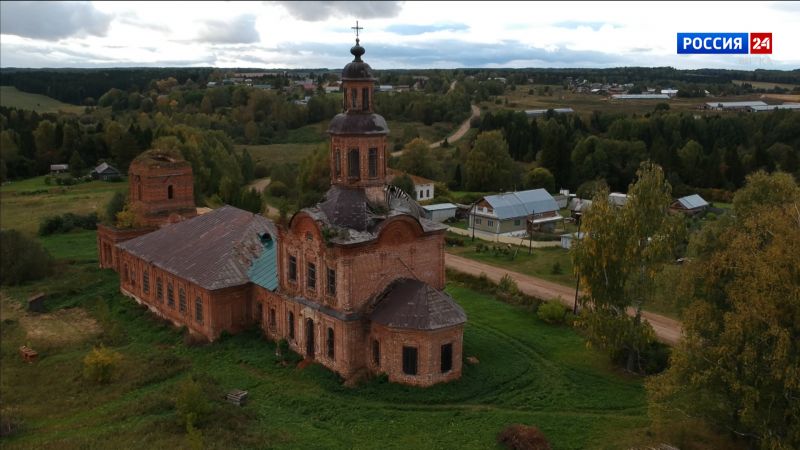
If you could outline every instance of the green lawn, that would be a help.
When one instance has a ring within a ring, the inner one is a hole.
[[[0,227],[7,229],[14,228],[29,234],[33,234],[37,232],[40,222],[47,216],[69,212],[80,214],[95,212],[102,215],[106,205],[115,192],[126,192],[128,187],[127,182],[117,182],[95,181],[68,186],[48,185],[44,182],[45,176],[11,182],[0,187]]]
[[[82,232],[45,238],[45,246],[64,262],[54,279],[2,291],[3,324],[1,348],[0,385],[4,414],[22,422],[20,433],[3,441],[3,448],[90,448],[107,446],[110,441],[118,448],[186,448],[185,431],[177,422],[173,404],[177,383],[191,373],[203,382],[213,400],[215,417],[200,428],[207,448],[496,448],[495,435],[508,423],[522,423],[538,425],[556,449],[623,448],[651,443],[644,433],[649,425],[641,379],[624,376],[612,368],[603,354],[587,348],[582,338],[569,328],[545,325],[530,313],[452,282],[446,290],[463,306],[469,317],[464,336],[464,355],[478,357],[479,365],[465,365],[461,380],[427,389],[414,388],[372,381],[358,388],[345,388],[335,374],[315,365],[302,370],[277,364],[274,345],[251,331],[207,346],[186,347],[178,330],[159,321],[119,293],[116,273],[98,269],[94,254],[94,232]],[[123,355],[120,378],[107,386],[92,385],[81,377],[82,359],[96,342],[104,342]],[[77,306],[90,312],[84,323],[70,323],[78,338],[68,342],[29,334],[31,329],[55,326],[57,314],[78,313]],[[48,291],[49,319],[23,314],[18,305],[30,292]],[[224,403],[217,397],[232,387],[249,390],[251,399],[242,409]],[[31,365],[21,362],[16,349],[25,342],[41,352],[41,360]],[[101,330],[91,334],[92,322]]]
[[[1,106],[35,111],[39,113],[57,113],[61,111],[69,113],[81,114],[85,109],[80,106],[63,103],[55,99],[43,95],[24,92],[18,90],[12,86],[0,86],[0,104]]]

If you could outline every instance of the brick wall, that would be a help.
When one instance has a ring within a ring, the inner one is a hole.
[[[301,296],[346,313],[350,313],[362,310],[369,300],[384,289],[389,283],[398,278],[413,278],[421,280],[438,289],[444,289],[444,236],[441,232],[425,235],[416,220],[407,216],[396,216],[384,222],[377,240],[370,243],[350,246],[327,246],[315,221],[309,216],[302,212],[293,218],[290,229],[281,236],[279,257],[281,290],[290,296]],[[334,269],[336,277],[336,295],[327,294],[327,269]],[[310,289],[307,284],[309,263],[314,263],[316,274],[316,289]],[[290,255],[296,258],[297,276],[295,281],[289,278]]]
[[[396,329],[373,323],[371,327],[368,346],[369,352],[369,369],[375,373],[386,373],[390,381],[419,386],[429,386],[437,383],[450,381],[460,378],[462,367],[462,355],[463,325],[456,326],[433,331],[407,330]],[[408,375],[403,372],[403,346],[417,348],[417,375]],[[452,344],[452,367],[449,371],[441,372],[441,356],[443,344]],[[376,364],[373,358],[373,341],[377,341],[379,346],[380,363]]]
[[[131,165],[129,171],[129,193],[130,201],[141,215],[140,219],[149,225],[161,225],[196,216],[193,189],[193,175],[191,165],[185,161],[157,164],[147,159],[143,161],[134,161]]]
[[[109,268],[119,272],[119,254],[120,250],[116,247],[117,244],[148,233],[156,229],[151,227],[132,229],[118,229],[114,227],[101,224],[98,224],[97,231],[97,243],[99,264],[101,268]]]
[[[163,270],[125,251],[120,251],[120,291],[146,306],[156,314],[171,321],[177,326],[185,326],[194,334],[200,335],[210,340],[217,339],[222,331],[237,333],[252,323],[251,308],[251,284],[211,291],[207,290],[191,282]],[[184,308],[181,305],[181,291],[185,300]],[[201,318],[197,316],[198,309],[202,311]],[[170,285],[172,289],[172,301],[170,301]],[[147,287],[145,287],[145,272],[147,276]],[[159,283],[161,287],[161,295],[159,295]],[[196,305],[199,299],[200,308]]]
[[[363,187],[368,186],[383,186],[386,178],[386,135],[372,136],[359,136],[333,135],[330,141],[330,160],[331,180],[332,184]],[[357,178],[349,177],[349,151],[357,148],[359,152],[359,174]],[[369,148],[377,148],[377,171],[375,176],[369,176]],[[337,166],[341,167],[337,172]],[[339,157],[339,163],[336,162]]]

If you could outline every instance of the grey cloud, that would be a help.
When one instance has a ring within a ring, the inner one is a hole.
[[[367,1],[363,2],[337,1],[278,1],[277,3],[284,7],[292,16],[299,20],[315,22],[334,17],[353,17],[361,19],[380,18],[389,18],[397,16],[401,10],[403,2],[399,1]]]
[[[224,21],[216,20],[206,21],[203,28],[198,34],[198,41],[218,44],[236,44],[251,43],[260,41],[260,36],[255,28],[256,18],[254,15],[242,15],[230,21]]]
[[[97,10],[89,2],[30,2],[2,1],[0,5],[0,29],[3,34],[10,34],[25,37],[52,41],[76,35],[85,35],[106,36],[112,17]]]
[[[168,26],[159,24],[155,24],[142,19],[139,16],[132,12],[128,12],[119,14],[118,19],[120,22],[129,25],[140,28],[142,28],[163,33],[169,33],[170,30]]]

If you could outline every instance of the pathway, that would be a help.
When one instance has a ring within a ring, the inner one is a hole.
[[[497,282],[506,274],[510,275],[517,283],[519,288],[523,293],[542,299],[558,298],[566,306],[572,308],[575,296],[575,289],[535,277],[511,271],[479,262],[466,258],[446,253],[445,258],[446,267],[475,276],[485,273],[490,280]],[[681,325],[679,321],[652,312],[642,311],[642,317],[650,323],[653,328],[658,339],[667,344],[675,345],[681,337]],[[627,312],[630,316],[635,313],[632,307]]]

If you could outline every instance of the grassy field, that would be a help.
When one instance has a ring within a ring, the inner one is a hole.
[[[83,112],[84,108],[80,106],[63,103],[53,98],[38,94],[34,94],[20,91],[12,86],[0,86],[0,105],[7,107],[12,107],[20,109],[31,110],[41,113],[56,113],[61,112],[74,113],[78,114]]]
[[[572,263],[568,251],[558,247],[535,248],[528,255],[528,248],[517,246],[512,246],[511,255],[496,255],[490,251],[477,252],[474,244],[468,238],[464,247],[447,247],[446,252],[465,257],[497,267],[501,267],[513,271],[541,278],[567,286],[574,287],[575,279],[572,273]],[[553,269],[557,263],[558,270]],[[492,247],[492,243],[484,243]]]
[[[243,145],[237,146],[237,150],[243,151],[246,148],[256,164],[262,164],[270,166],[285,164],[299,163],[304,158],[313,152],[315,149],[324,144],[320,143],[307,143],[303,144],[280,144],[258,145]]]
[[[4,229],[14,228],[29,234],[35,234],[42,219],[48,216],[70,212],[80,214],[95,212],[102,215],[104,208],[115,192],[126,192],[128,187],[127,182],[116,182],[94,181],[68,186],[47,185],[44,181],[45,177],[41,176],[20,181],[11,182],[0,187],[0,226]]]
[[[768,90],[777,87],[785,89],[790,90],[794,89],[797,85],[785,83],[779,83],[767,82],[755,81],[737,80],[733,80],[732,83],[737,85],[741,85],[746,83],[751,85],[754,89],[764,89]]]
[[[118,448],[185,448],[187,434],[177,421],[173,400],[179,382],[191,374],[202,381],[214,403],[214,419],[200,427],[207,448],[495,448],[495,434],[509,423],[534,424],[541,428],[556,449],[621,448],[650,442],[642,380],[618,374],[600,353],[586,348],[582,338],[569,328],[545,325],[529,312],[451,282],[446,289],[466,309],[469,319],[465,332],[464,355],[478,357],[479,365],[465,365],[461,381],[425,389],[386,384],[376,379],[356,388],[344,388],[337,376],[315,365],[302,369],[278,364],[272,343],[264,341],[255,331],[196,348],[184,345],[180,331],[157,320],[117,292],[118,275],[97,269],[94,231],[44,238],[45,246],[62,261],[56,278],[25,286],[2,290],[3,329],[0,392],[4,401],[3,414],[22,424],[19,433],[4,440],[3,448],[99,448],[113,441]],[[93,385],[81,378],[82,358],[99,341],[123,354],[120,377],[108,385]],[[41,289],[49,294],[47,314],[33,315],[21,311],[22,298]],[[234,387],[249,390],[251,401],[241,409],[224,403],[217,396]],[[40,351],[39,362],[29,366],[17,356],[17,349],[23,342]]]

